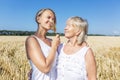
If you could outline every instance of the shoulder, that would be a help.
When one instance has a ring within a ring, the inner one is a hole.
[[[35,43],[37,43],[37,41],[35,37],[33,36],[28,36],[26,39],[25,43],[26,45],[31,44],[31,45]]]
[[[35,40],[33,36],[29,36],[26,38],[26,42],[30,42]]]
[[[92,49],[89,47],[88,48],[86,55],[86,59],[94,58],[94,54]]]
[[[87,53],[93,53],[93,51],[90,47],[86,47],[88,48]]]

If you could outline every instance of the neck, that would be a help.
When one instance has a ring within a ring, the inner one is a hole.
[[[68,44],[69,42],[69,45],[73,46],[77,46],[78,45],[77,42],[77,37],[72,37],[74,38],[69,39]]]
[[[37,30],[38,31],[34,34],[38,37],[44,39],[46,39],[46,33],[48,32],[43,29],[39,27]]]

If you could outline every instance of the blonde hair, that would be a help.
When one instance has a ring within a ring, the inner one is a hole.
[[[35,19],[38,24],[39,24],[37,20],[37,17],[41,16],[46,10],[47,10],[51,11],[54,15],[54,26],[50,29],[53,30],[55,33],[56,31],[56,15],[54,11],[52,9],[48,8],[44,8],[40,10],[39,10],[36,15]]]
[[[78,44],[82,44],[82,42],[86,41],[88,30],[88,24],[87,20],[84,19],[80,17],[76,16],[72,17],[67,20],[71,22],[70,24],[79,30],[81,30],[80,34],[79,34],[77,39],[78,43]]]

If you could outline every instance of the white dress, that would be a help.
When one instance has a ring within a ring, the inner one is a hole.
[[[64,46],[64,43],[63,46],[60,51],[60,53],[58,57],[57,70],[57,80],[87,80],[86,63],[85,65],[85,55],[87,51],[87,50],[90,48],[86,46],[82,48],[77,52],[73,54],[69,55],[65,54],[63,50]]]
[[[46,74],[41,72],[34,64],[30,59],[29,61],[32,69],[32,73],[31,78],[30,80],[56,80],[56,74],[57,76],[56,67],[56,61],[57,55],[56,53],[56,58],[55,59],[52,67],[49,73]],[[46,44],[41,40],[35,36],[34,37],[36,38],[40,45],[43,53],[45,56],[46,57],[47,57],[49,52],[51,48],[51,47]]]

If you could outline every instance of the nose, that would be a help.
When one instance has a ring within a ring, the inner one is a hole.
[[[64,30],[68,30],[66,29],[69,27],[65,26]]]
[[[54,23],[54,21],[52,19],[48,20],[52,23]]]

